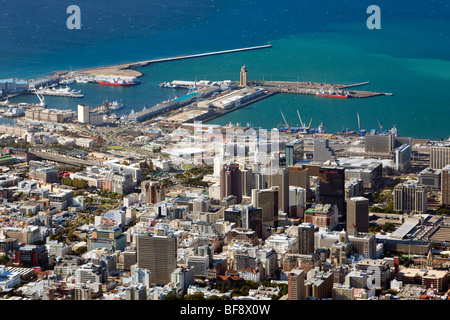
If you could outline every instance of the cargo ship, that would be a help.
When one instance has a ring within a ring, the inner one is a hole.
[[[320,97],[339,98],[344,98],[344,99],[352,97],[347,93],[345,93],[341,91],[336,92],[335,93],[333,89],[326,91],[322,89],[323,90],[318,91],[315,95]]]
[[[135,81],[119,79],[114,79],[110,81],[108,80],[100,80],[99,83],[100,85],[117,86],[133,86],[139,84],[139,82]]]

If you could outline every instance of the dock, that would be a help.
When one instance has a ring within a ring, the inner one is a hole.
[[[264,84],[263,87],[269,91],[274,91],[280,93],[299,94],[310,95],[314,95],[320,90],[329,90],[331,89],[345,91],[343,90],[352,87],[360,86],[370,83],[366,82],[350,85],[317,83],[309,82],[299,82],[277,81],[271,81]],[[367,98],[379,96],[390,95],[394,95],[391,93],[381,93],[377,92],[354,90],[350,90],[348,94],[350,98]]]

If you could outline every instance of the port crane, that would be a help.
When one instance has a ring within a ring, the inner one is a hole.
[[[34,93],[35,93],[39,100],[40,101],[39,106],[44,107],[46,106],[45,101],[45,97],[41,94],[39,92],[38,93],[36,89],[34,89]]]
[[[380,128],[380,134],[383,130],[383,129],[382,125],[381,125],[379,120],[377,120],[378,122],[378,124]]]
[[[304,128],[305,128],[305,126],[302,120],[298,110],[297,109],[297,114],[299,118],[301,127]]]
[[[285,117],[281,109],[280,111],[282,116],[286,126],[287,126],[287,130],[289,131],[290,130],[290,126]]]
[[[357,112],[358,126],[358,130],[361,131],[361,127],[359,113]]]

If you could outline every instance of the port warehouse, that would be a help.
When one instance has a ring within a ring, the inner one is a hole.
[[[25,117],[27,120],[38,121],[48,122],[63,123],[67,122],[70,119],[74,118],[75,112],[67,110],[50,109],[40,108],[34,108],[32,109],[27,109],[25,112]]]
[[[163,113],[178,109],[198,100],[197,107],[203,109],[214,107],[219,109],[228,110],[237,107],[241,104],[256,98],[264,94],[264,90],[260,88],[246,88],[238,90],[233,90],[229,93],[227,93],[217,98],[206,100],[202,100],[222,91],[221,87],[211,86],[196,92],[190,93],[185,96],[155,105],[155,106],[149,109],[142,110],[141,112],[130,114],[128,119],[132,121],[141,122],[147,120],[152,117],[159,115]]]
[[[24,92],[29,90],[29,84],[28,82],[23,80],[9,79],[0,79],[0,96],[1,96],[5,94],[12,94]]]
[[[139,112],[130,114],[128,117],[129,121],[141,122],[145,121],[151,118],[170,111],[186,106],[191,103],[200,99],[206,98],[219,91],[221,88],[213,86],[215,87],[210,87],[190,93],[184,96],[174,99],[170,101],[166,101],[158,104],[148,109],[145,109]]]

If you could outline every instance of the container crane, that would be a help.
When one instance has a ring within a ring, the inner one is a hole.
[[[285,117],[281,109],[280,111],[282,116],[286,126],[287,126],[287,129],[289,132],[290,126]]]

